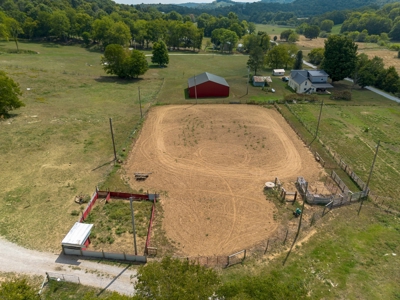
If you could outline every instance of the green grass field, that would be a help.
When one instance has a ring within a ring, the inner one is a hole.
[[[400,190],[397,183],[400,179],[400,155],[400,140],[396,133],[400,122],[400,106],[394,102],[383,102],[378,105],[364,104],[360,101],[354,100],[348,103],[328,101],[323,109],[320,126],[319,136],[323,142],[339,154],[348,165],[366,182],[369,174],[374,155],[377,142],[381,142],[370,186],[375,195],[382,196],[381,202],[386,199],[387,205],[391,204],[399,210],[400,206],[397,201]],[[315,130],[317,126],[320,104],[299,104],[290,106],[309,128]]]
[[[295,28],[296,27],[282,26],[267,24],[256,24],[256,31],[263,31],[267,33],[271,38],[271,39],[276,35],[278,38],[279,40],[279,37],[282,31],[289,29],[290,29],[294,30]]]

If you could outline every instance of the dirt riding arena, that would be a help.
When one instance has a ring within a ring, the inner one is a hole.
[[[274,110],[255,106],[235,105],[192,105],[188,106],[169,106],[155,107],[150,111],[141,133],[125,165],[126,174],[133,188],[154,191],[163,195],[161,199],[164,210],[163,226],[168,237],[183,255],[192,256],[201,255],[206,256],[230,254],[249,247],[268,238],[278,226],[273,218],[275,205],[265,199],[263,192],[264,183],[278,177],[289,190],[294,190],[293,184],[298,176],[304,176],[310,182],[316,182],[324,173],[312,155],[287,124],[280,114]],[[136,181],[133,174],[138,172],[152,172],[145,181]]]

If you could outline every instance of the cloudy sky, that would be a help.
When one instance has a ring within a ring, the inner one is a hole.
[[[139,4],[143,3],[148,4],[156,4],[160,3],[165,4],[171,4],[186,3],[190,2],[197,3],[210,3],[214,1],[212,0],[113,0],[117,3],[126,4]],[[236,2],[256,2],[260,0],[258,0],[233,0]]]

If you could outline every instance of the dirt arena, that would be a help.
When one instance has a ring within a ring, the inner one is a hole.
[[[235,105],[190,105],[186,106],[165,106],[152,108],[145,123],[140,136],[136,142],[125,165],[126,174],[133,188],[159,192],[163,195],[161,200],[165,211],[163,223],[167,236],[177,247],[182,255],[193,256],[199,255],[206,256],[231,254],[265,240],[273,233],[277,226],[273,218],[275,205],[265,199],[263,192],[264,183],[278,177],[289,190],[294,190],[294,182],[298,176],[303,176],[310,182],[316,182],[324,173],[309,151],[287,124],[281,115],[274,110],[255,106]],[[135,181],[134,172],[152,172],[148,179],[142,182]]]

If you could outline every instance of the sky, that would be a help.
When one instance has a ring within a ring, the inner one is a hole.
[[[149,4],[156,4],[160,3],[165,4],[175,4],[192,2],[193,3],[210,3],[214,1],[215,0],[113,0],[117,3],[124,4],[142,4],[140,3]],[[236,2],[257,2],[260,0],[233,0]]]

